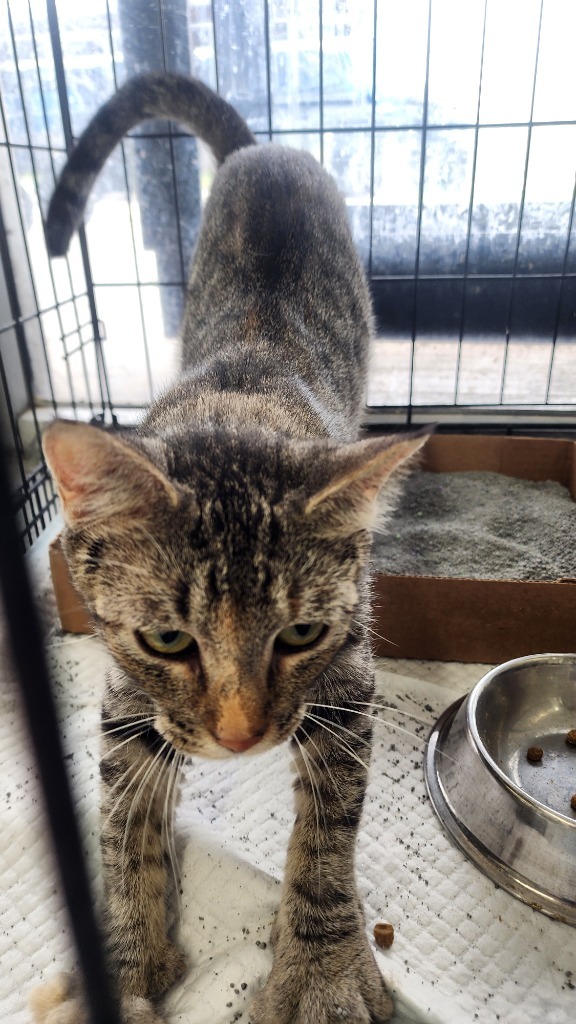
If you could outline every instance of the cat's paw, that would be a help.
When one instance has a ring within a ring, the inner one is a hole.
[[[90,1018],[83,1001],[78,994],[78,985],[71,975],[61,974],[32,991],[29,1000],[29,1006],[36,1024],[90,1024]],[[122,1024],[163,1024],[163,1019],[159,1017],[148,1000],[140,997],[128,997],[122,1000],[121,1009]]]
[[[124,991],[136,991],[150,999],[157,999],[165,994],[184,974],[188,965],[187,956],[175,945],[167,940],[162,945],[155,948],[153,952],[149,952],[148,957],[145,963],[140,963],[132,970],[126,966],[124,974],[120,974],[120,983]]]
[[[277,955],[271,974],[265,986],[255,997],[250,1009],[249,1024],[341,1024],[383,1024],[393,1015],[393,1004],[367,942],[362,939],[350,949],[346,943],[340,950],[332,949],[323,962],[299,957],[293,946],[291,954],[289,948]]]

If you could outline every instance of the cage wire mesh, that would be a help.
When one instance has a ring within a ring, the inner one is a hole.
[[[570,429],[576,426],[576,227],[574,223],[576,148],[576,93],[573,87],[572,42],[576,34],[576,7],[571,0],[350,0],[211,0],[83,0],[1,0],[0,13],[0,413],[24,543],[31,544],[53,513],[56,502],[39,446],[42,425],[55,414],[128,422],[169,380],[178,362],[178,331],[188,267],[213,170],[198,142],[170,123],[146,123],[118,148],[95,187],[83,228],[65,260],[47,260],[42,215],[66,152],[104,98],[133,73],[160,68],[195,74],[217,89],[244,115],[257,137],[311,150],[333,174],[344,194],[356,243],[370,280],[377,325],[367,397],[367,422],[397,424],[433,419],[465,429]]]

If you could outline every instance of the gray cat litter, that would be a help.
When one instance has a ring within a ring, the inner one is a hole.
[[[374,538],[374,563],[378,571],[396,575],[440,576],[450,578],[506,579],[550,581],[576,578],[576,505],[567,489],[555,481],[533,482],[489,472],[438,473],[415,470],[408,478],[401,498],[384,534]]]

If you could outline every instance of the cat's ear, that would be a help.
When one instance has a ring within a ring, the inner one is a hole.
[[[55,421],[45,430],[42,443],[46,461],[56,484],[65,521],[71,528],[79,528],[106,518],[130,517],[135,519],[149,517],[161,501],[174,507],[178,502],[178,492],[165,475],[144,455],[113,435],[90,425],[75,422]]]
[[[323,521],[327,529],[341,530],[360,529],[372,530],[377,528],[382,507],[378,500],[381,492],[393,474],[408,463],[424,444],[429,436],[429,430],[407,435],[393,435],[364,440],[347,445],[329,453],[328,465],[329,478],[309,499],[305,508],[305,514]]]

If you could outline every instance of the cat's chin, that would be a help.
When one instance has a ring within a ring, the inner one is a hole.
[[[259,755],[264,753],[276,746],[282,741],[269,740],[267,736],[262,739],[247,749],[235,751],[224,747],[215,740],[208,740],[202,748],[197,750],[197,756],[212,760],[229,760],[236,759],[240,757],[245,758]]]
[[[240,757],[256,756],[264,753],[288,741],[292,738],[304,716],[303,712],[294,716],[294,720],[288,729],[283,730],[280,735],[273,727],[268,729],[264,735],[245,749],[231,749],[220,742],[207,730],[199,736],[191,736],[182,730],[176,725],[164,714],[159,714],[154,721],[154,727],[163,739],[168,742],[175,751],[186,756],[197,757],[213,760],[231,760]]]

